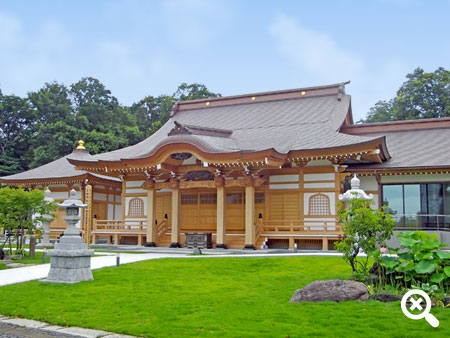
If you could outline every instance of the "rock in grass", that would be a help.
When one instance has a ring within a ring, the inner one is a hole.
[[[296,291],[290,300],[290,302],[299,302],[297,303],[308,302],[334,301],[338,302],[352,300],[366,301],[369,297],[369,293],[365,285],[359,282],[347,280],[329,280],[327,281],[316,281],[307,285],[303,288]]]
[[[382,302],[388,302],[399,301],[403,298],[400,296],[399,296],[387,293],[379,293],[381,294],[377,294],[371,295],[369,296],[369,300],[376,300]]]
[[[444,305],[445,306],[449,306],[450,304],[450,297],[445,297],[447,298],[444,298],[441,300]]]

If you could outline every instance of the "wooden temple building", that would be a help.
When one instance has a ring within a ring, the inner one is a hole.
[[[1,183],[41,187],[50,186],[50,190],[64,194],[74,185],[84,197],[86,185],[93,185],[92,200],[83,199],[91,205],[82,225],[84,231],[91,234],[92,242],[129,243],[151,246],[184,247],[186,233],[211,233],[213,248],[260,248],[263,243],[270,247],[331,248],[343,233],[336,217],[338,196],[349,188],[349,176],[357,172],[363,189],[374,195],[374,207],[387,204],[401,229],[410,227],[448,230],[450,225],[450,156],[446,152],[450,145],[450,119],[408,121],[361,125],[353,123],[350,95],[345,94],[345,83],[333,85],[179,102],[173,108],[169,121],[150,137],[134,146],[98,155],[90,155],[82,145],[71,154],[48,165],[19,174],[0,178]],[[44,175],[32,175],[33,170]]]

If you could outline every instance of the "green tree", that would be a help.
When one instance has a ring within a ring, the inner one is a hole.
[[[194,83],[190,84],[182,83],[178,88],[176,92],[172,95],[175,101],[185,101],[206,98],[221,97],[221,94],[212,92],[209,91],[207,87],[203,84]]]
[[[24,162],[24,155],[29,148],[31,139],[37,125],[37,121],[36,116],[31,107],[28,100],[14,95],[3,95],[0,90],[0,176],[10,175],[27,168]]]
[[[355,276],[363,277],[367,274],[369,257],[376,252],[377,247],[384,247],[387,241],[392,235],[394,227],[394,222],[390,215],[379,209],[372,209],[369,205],[373,202],[360,199],[353,199],[349,201],[348,208],[341,208],[338,213],[338,217],[344,231],[344,239],[336,245],[337,249],[344,254],[344,260],[350,265]],[[361,251],[367,254],[367,257],[357,258]],[[341,207],[345,206],[341,203]]]
[[[377,122],[403,120],[433,118],[450,117],[450,71],[440,67],[436,71],[429,73],[420,68],[415,69],[413,73],[406,75],[407,79],[399,89],[395,98],[389,101],[380,101],[376,103],[374,107],[370,109],[366,119],[360,122]]]
[[[57,209],[56,205],[52,202],[45,201],[43,191],[37,189],[30,191],[25,190],[21,188],[20,189],[5,187],[0,190],[0,227],[3,227],[10,234],[14,234],[16,238],[16,250],[20,250],[23,254],[23,244],[24,236],[26,231],[31,232],[36,228],[37,222],[43,221],[41,215],[52,214],[55,209]],[[9,241],[9,248],[12,255],[12,250],[11,241]]]
[[[167,95],[161,95],[157,97],[149,96],[132,105],[129,109],[130,113],[135,116],[136,120],[139,121],[138,125],[141,132],[145,138],[149,136],[159,129],[169,118],[174,101],[172,97]]]

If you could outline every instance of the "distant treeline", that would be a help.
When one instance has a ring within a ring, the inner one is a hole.
[[[0,177],[24,171],[39,166],[67,155],[74,149],[77,140],[82,139],[86,142],[86,147],[91,154],[95,154],[114,150],[138,143],[155,132],[168,120],[173,103],[177,101],[221,96],[220,94],[211,92],[202,84],[181,84],[172,95],[147,96],[131,106],[123,106],[98,79],[87,77],[68,87],[59,83],[46,83],[38,92],[30,92],[24,98],[14,95],[3,95],[0,89]]]

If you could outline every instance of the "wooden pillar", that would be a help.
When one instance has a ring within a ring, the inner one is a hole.
[[[294,249],[295,243],[295,238],[293,237],[289,237],[289,249]]]
[[[254,215],[254,207],[255,209],[254,200],[254,196],[255,192],[251,177],[247,177],[247,183],[245,189],[245,245],[244,249],[255,249],[254,236],[255,236]]]
[[[117,245],[119,244],[119,236],[120,235],[116,234],[114,236],[114,244]]]
[[[142,246],[142,235],[138,235],[138,241],[137,245],[140,246]]]
[[[157,246],[156,243],[157,239],[156,218],[156,192],[154,188],[154,183],[150,181],[146,181],[145,186],[148,188],[147,193],[147,213],[146,240],[145,247],[153,247]]]
[[[322,250],[327,251],[328,251],[328,237],[323,237],[322,240]]]
[[[84,227],[84,231],[83,238],[84,236],[84,241],[88,246],[89,249],[91,241],[92,223],[92,186],[88,184],[87,184],[84,189],[84,203],[88,205],[86,209],[85,208]],[[94,235],[92,240],[94,245],[95,243],[95,235]]]
[[[216,178],[217,194],[217,219],[216,244],[216,248],[227,248],[225,239],[226,235],[225,212],[225,199],[226,195],[225,194],[224,179],[221,177]]]
[[[179,214],[180,198],[180,193],[179,189],[178,180],[172,178],[171,182],[172,194],[172,213],[171,236],[171,242],[170,247],[173,248],[181,247],[180,242],[179,244],[180,236]]]

